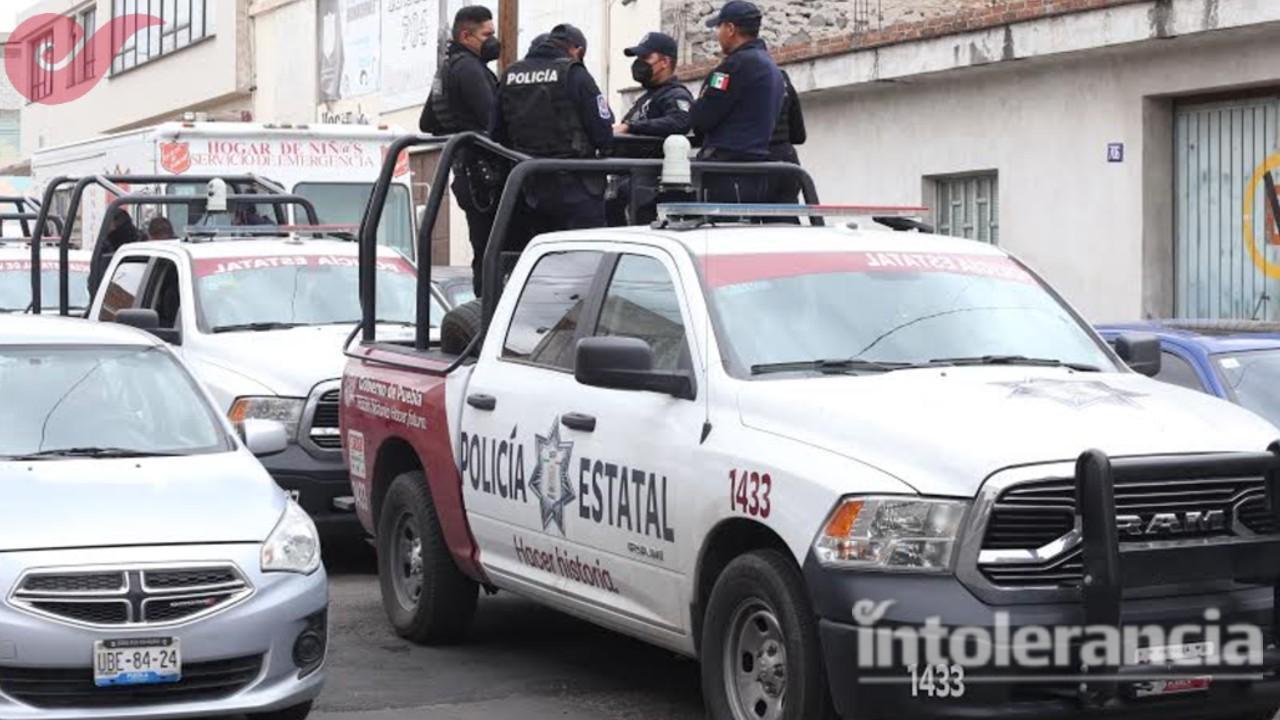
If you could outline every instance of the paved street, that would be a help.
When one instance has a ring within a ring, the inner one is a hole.
[[[313,717],[319,720],[467,720],[515,718],[528,719],[601,720],[630,718],[688,720],[702,717],[696,663],[505,594],[482,598],[471,639],[464,646],[449,648],[420,648],[396,637],[385,621],[370,557],[342,558],[332,563],[331,649],[328,686]]]

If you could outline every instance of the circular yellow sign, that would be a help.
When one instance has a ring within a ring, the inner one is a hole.
[[[1265,248],[1260,248],[1254,233],[1254,215],[1255,199],[1267,173],[1280,169],[1280,153],[1273,153],[1255,171],[1247,186],[1243,201],[1243,238],[1245,246],[1255,264],[1269,279],[1280,279],[1280,265],[1271,263],[1267,257]],[[1266,234],[1264,229],[1264,246]]]

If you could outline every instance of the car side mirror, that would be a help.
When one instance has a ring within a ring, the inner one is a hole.
[[[148,332],[166,343],[178,346],[182,345],[182,335],[181,330],[174,328],[160,328],[158,312],[151,309],[126,309],[118,311],[115,316],[116,323]]]
[[[281,423],[273,420],[255,419],[245,419],[240,425],[240,431],[243,442],[247,449],[258,457],[263,457],[277,454],[285,451],[288,447],[288,435],[286,427]]]
[[[1149,377],[1156,377],[1162,369],[1162,350],[1159,338],[1153,335],[1143,334],[1125,334],[1116,338],[1114,345],[1117,354],[1126,365],[1136,372]]]
[[[649,344],[643,340],[625,337],[595,337],[583,339],[577,344],[575,378],[583,385],[610,389],[658,392],[681,399],[692,400],[696,398],[693,375],[687,372],[667,372],[654,370],[654,354]]]

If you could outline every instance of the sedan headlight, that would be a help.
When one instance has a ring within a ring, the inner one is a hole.
[[[909,570],[925,572],[943,572],[949,569],[965,513],[969,506],[967,502],[900,497],[863,497],[845,499],[835,508],[815,543],[815,555],[823,565],[850,568]]]
[[[236,400],[228,414],[231,421],[238,427],[245,419],[256,419],[276,421],[284,425],[291,443],[296,442],[300,423],[306,402],[304,399],[271,397],[243,397]]]
[[[302,574],[310,574],[319,568],[321,560],[319,536],[314,522],[299,505],[290,500],[281,519],[262,547],[261,568],[263,572],[286,572]]]

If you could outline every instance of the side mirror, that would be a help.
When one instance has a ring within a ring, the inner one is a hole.
[[[286,427],[281,423],[273,420],[253,419],[246,419],[240,424],[242,439],[245,445],[256,457],[263,457],[273,455],[283,452],[288,448],[288,435]]]
[[[1114,344],[1117,355],[1134,371],[1148,377],[1156,377],[1162,369],[1162,350],[1159,338],[1153,335],[1141,334],[1125,334],[1116,338]]]
[[[178,346],[182,344],[182,331],[178,329],[159,327],[159,316],[155,310],[147,309],[127,309],[118,311],[115,316],[115,323],[145,331],[167,343]]]
[[[578,382],[587,386],[621,390],[647,391],[667,394],[680,399],[692,400],[696,397],[693,376],[686,372],[666,372],[654,370],[654,357],[652,348],[643,340],[624,337],[595,337],[581,340],[577,347],[575,376]]]

